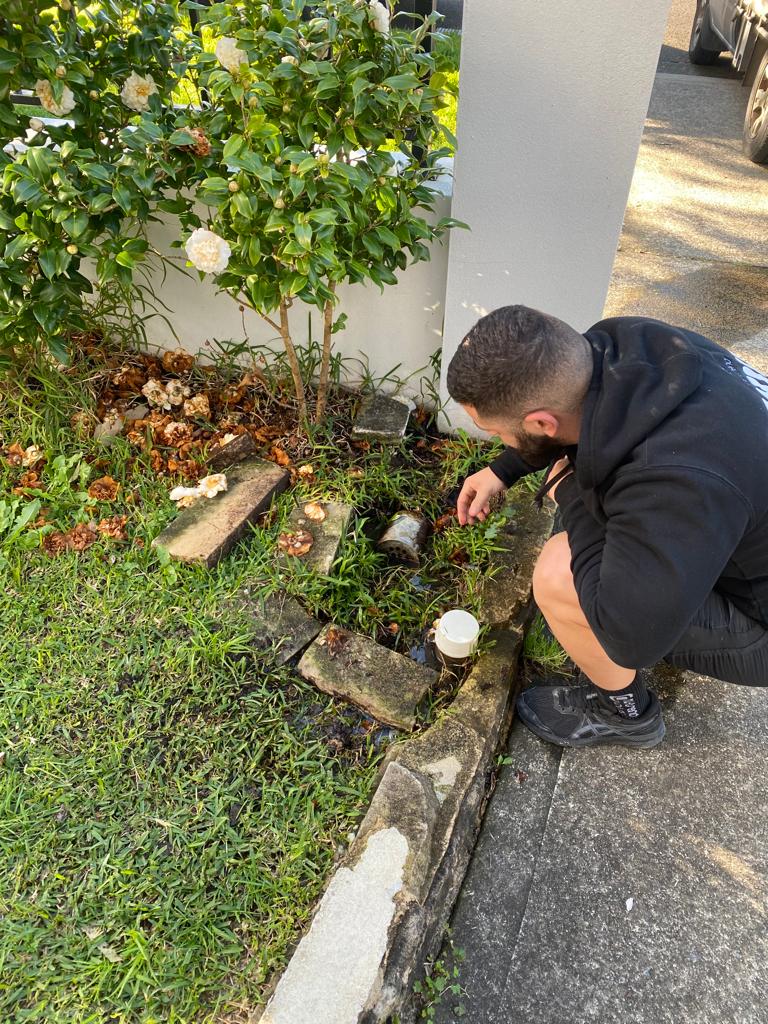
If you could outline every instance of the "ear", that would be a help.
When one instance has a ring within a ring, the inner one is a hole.
[[[542,436],[553,437],[557,436],[560,428],[560,422],[556,415],[546,410],[536,410],[526,415],[523,420],[524,425],[530,434],[537,436]]]

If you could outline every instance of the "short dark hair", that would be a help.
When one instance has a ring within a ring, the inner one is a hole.
[[[591,364],[588,341],[573,328],[552,316],[522,305],[512,305],[498,308],[480,319],[463,339],[452,358],[447,371],[447,390],[455,401],[473,406],[482,415],[516,414],[547,405],[565,412],[576,412],[581,405],[591,377]]]

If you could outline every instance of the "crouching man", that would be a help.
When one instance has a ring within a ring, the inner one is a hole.
[[[634,317],[605,319],[582,334],[556,318],[523,306],[506,306],[481,318],[462,341],[448,366],[447,389],[480,429],[498,437],[508,446],[489,466],[465,479],[456,507],[461,526],[483,520],[489,514],[489,499],[527,473],[549,467],[542,489],[559,505],[564,531],[552,537],[542,550],[533,575],[534,597],[552,632],[581,671],[575,685],[536,685],[521,693],[516,707],[523,722],[543,739],[566,747],[612,743],[649,748],[663,740],[665,728],[659,702],[638,670],[662,660],[727,682],[768,685],[768,380],[720,346],[698,334],[651,319]]]

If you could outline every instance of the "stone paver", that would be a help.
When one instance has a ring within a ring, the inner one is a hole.
[[[404,437],[411,411],[409,405],[387,396],[377,394],[363,401],[356,417],[352,431],[353,437],[395,443]]]
[[[297,506],[290,514],[286,531],[291,533],[302,531],[310,532],[315,540],[311,548],[303,557],[280,553],[280,560],[284,563],[289,559],[298,558],[318,573],[328,575],[344,538],[347,532],[353,511],[352,507],[343,503],[319,502],[326,513],[326,518],[321,521],[312,520],[303,511],[304,505]]]
[[[411,730],[415,724],[415,710],[427,691],[438,679],[438,673],[375,643],[369,638],[327,625],[318,638],[304,654],[298,665],[299,673],[323,691],[350,701],[380,721],[403,730]]]
[[[173,558],[187,562],[199,562],[211,568],[219,561],[245,532],[248,524],[270,507],[273,497],[287,486],[290,476],[284,469],[264,460],[253,458],[240,463],[227,472],[228,489],[211,499],[202,499],[192,506],[182,510],[163,532],[152,541],[152,547],[163,546]]]
[[[244,613],[253,628],[253,645],[258,650],[272,650],[276,664],[284,664],[299,652],[309,645],[322,629],[322,624],[306,612],[295,598],[285,594],[273,594],[263,600],[246,587],[233,598],[233,608]]]

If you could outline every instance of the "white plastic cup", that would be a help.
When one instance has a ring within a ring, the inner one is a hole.
[[[435,645],[439,653],[445,657],[457,661],[462,661],[472,655],[476,650],[480,628],[478,621],[472,614],[460,609],[453,609],[445,613],[440,619],[435,631]]]

